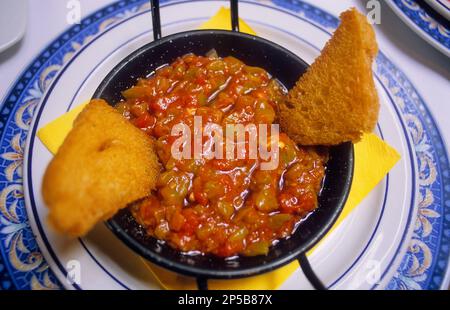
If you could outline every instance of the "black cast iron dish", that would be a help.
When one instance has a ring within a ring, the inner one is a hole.
[[[305,274],[315,288],[320,289],[325,288],[312,270],[305,255],[328,231],[336,220],[343,208],[349,192],[353,173],[353,146],[350,142],[330,148],[330,159],[327,165],[325,180],[319,199],[319,208],[301,223],[297,230],[289,239],[280,241],[277,245],[273,246],[267,256],[244,257],[228,260],[210,255],[203,255],[192,256],[184,255],[165,244],[147,235],[145,231],[135,220],[128,209],[124,209],[107,222],[107,226],[127,245],[146,259],[165,268],[186,275],[196,277],[199,289],[207,289],[207,279],[227,279],[248,277],[274,270],[298,258]],[[201,30],[184,32],[161,38],[161,28],[159,14],[159,1],[152,1],[153,30],[155,41],[146,45],[129,55],[109,73],[95,92],[94,97],[104,99],[111,103],[117,103],[122,99],[121,92],[136,83],[136,77],[146,77],[159,67],[172,62],[178,57],[188,53],[203,55],[214,48],[220,56],[234,56],[248,65],[262,67],[290,89],[309,66],[302,59],[280,46],[264,39],[239,32],[237,0],[231,0],[232,16],[232,31],[210,30]]]

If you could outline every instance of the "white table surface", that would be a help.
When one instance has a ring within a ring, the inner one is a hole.
[[[413,32],[388,8],[386,4],[382,3],[381,25],[375,26],[380,47],[387,56],[405,72],[428,104],[438,124],[448,147],[450,140],[450,59],[440,53],[430,46]],[[0,98],[3,99],[12,84],[25,67],[44,47],[69,26],[66,21],[67,10],[67,0],[29,0],[29,5],[27,33],[22,41],[0,55]],[[337,1],[323,0],[306,0],[336,15],[351,6],[355,6],[364,11],[366,0],[341,0]],[[115,0],[80,0],[83,17]]]

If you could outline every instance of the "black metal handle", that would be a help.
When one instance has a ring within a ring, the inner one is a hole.
[[[314,288],[314,289],[319,290],[328,290],[325,286],[317,276],[313,270],[305,254],[301,254],[297,259],[303,272],[308,280]],[[207,278],[200,277],[196,279],[197,283],[198,290],[208,290],[208,282]]]
[[[159,0],[151,0],[151,12],[152,16],[153,32],[154,40],[156,41],[160,39],[161,39],[161,28],[160,13],[160,9]]]
[[[208,290],[208,280],[205,278],[200,277],[200,278],[195,279],[197,280],[197,284],[198,290]]]
[[[160,8],[159,0],[150,0],[151,6],[152,21],[153,29],[153,35],[155,41],[161,39],[162,35],[161,29]],[[232,31],[239,32],[239,19],[238,4],[238,0],[230,0],[231,20],[231,27]]]
[[[231,19],[231,27],[232,31],[239,32],[239,13],[238,6],[239,8],[238,1],[239,0],[230,0]]]
[[[310,264],[305,254],[303,253],[297,258],[301,268],[306,277],[314,288],[314,289],[319,290],[328,290],[317,276],[312,269]]]

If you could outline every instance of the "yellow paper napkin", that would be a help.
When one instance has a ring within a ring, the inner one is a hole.
[[[79,114],[88,103],[88,102],[81,104],[53,121],[42,128],[36,133],[39,138],[48,149],[48,150],[54,154],[57,152],[60,146],[63,142],[66,136],[71,129],[73,122],[78,114]]]
[[[332,232],[379,183],[400,159],[400,155],[391,147],[374,134],[366,134],[360,142],[355,145],[355,160],[354,173],[351,191],[343,211],[335,224],[328,234]],[[259,276],[242,279],[232,280],[214,280],[209,282],[209,289],[254,289],[258,290],[277,289],[300,265],[295,261],[279,269]],[[50,151],[55,154],[69,132],[76,117],[87,103],[84,103],[58,118],[39,130],[37,135]],[[194,279],[182,276],[164,269],[145,261],[149,269],[159,281],[161,286],[167,289],[196,289],[196,283]],[[221,8],[215,16],[201,26],[200,29],[230,29],[230,9]],[[241,31],[254,34],[254,31],[241,19],[240,23]],[[316,249],[314,248],[307,253],[309,255]],[[327,239],[327,234],[322,241]]]
[[[231,28],[231,21],[230,10],[226,8],[221,7],[217,13],[210,19],[201,25],[198,29],[209,29],[230,30]],[[253,35],[257,35],[250,27],[246,22],[239,18],[239,24],[240,32],[242,32]]]

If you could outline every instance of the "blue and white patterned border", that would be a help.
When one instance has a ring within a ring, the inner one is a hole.
[[[6,97],[0,109],[0,253],[0,289],[56,289],[62,287],[48,266],[38,248],[32,231],[29,226],[23,198],[22,170],[23,158],[23,147],[36,106],[56,74],[82,46],[103,30],[125,18],[147,9],[148,5],[146,0],[122,0],[96,12],[82,21],[81,25],[73,27],[59,37],[40,54],[23,73]],[[435,289],[441,286],[448,264],[450,237],[450,177],[448,157],[441,137],[435,123],[421,98],[404,74],[395,67],[384,55],[380,54],[377,63],[377,73],[394,96],[397,103],[409,125],[409,129],[413,137],[418,160],[421,198],[419,208],[419,214],[413,239],[400,268],[387,288],[394,289]],[[334,29],[338,24],[337,18],[313,6],[294,0],[274,0],[274,4],[298,13],[327,29]]]

